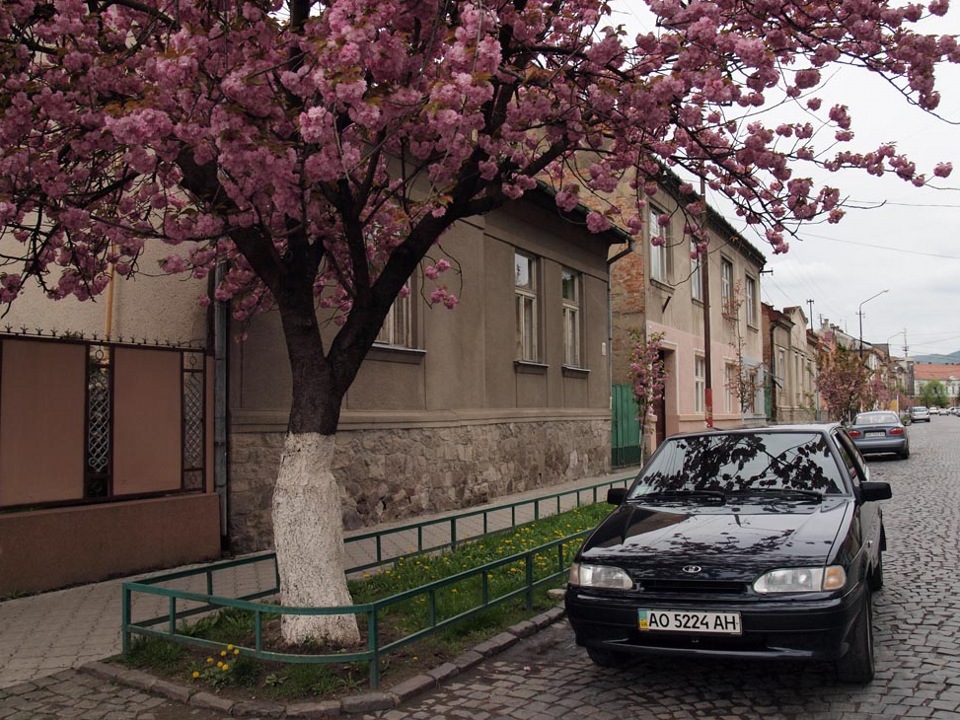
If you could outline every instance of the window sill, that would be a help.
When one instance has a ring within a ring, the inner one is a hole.
[[[374,344],[370,349],[366,357],[367,359],[384,362],[389,362],[407,364],[421,364],[426,353],[425,351],[420,349],[378,344]]]
[[[663,280],[656,279],[651,277],[650,280],[651,285],[672,294],[674,292],[675,288],[667,282]]]
[[[515,360],[513,364],[517,373],[542,375],[546,374],[549,366],[544,364],[530,361],[519,360]]]
[[[562,373],[564,377],[579,378],[585,378],[589,376],[591,370],[584,368],[564,365],[562,368]]]

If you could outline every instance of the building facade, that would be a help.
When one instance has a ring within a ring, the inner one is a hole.
[[[666,435],[702,429],[708,420],[718,428],[763,421],[764,413],[764,372],[760,304],[760,275],[765,263],[764,255],[738,234],[717,212],[707,209],[708,250],[705,255],[697,254],[687,227],[699,221],[684,214],[691,198],[683,196],[675,179],[668,175],[648,202],[644,239],[612,266],[612,312],[614,332],[614,383],[630,384],[629,361],[632,328],[647,337],[660,333],[666,376],[665,396],[657,409],[649,444],[654,448]],[[707,414],[712,396],[712,418]]]

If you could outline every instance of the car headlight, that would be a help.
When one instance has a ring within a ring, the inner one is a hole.
[[[812,568],[788,568],[774,570],[766,573],[756,580],[753,585],[754,591],[760,594],[810,592],[820,592],[840,589],[846,584],[846,574],[844,568],[840,566],[829,566]]]
[[[623,570],[613,566],[572,563],[569,575],[569,584],[577,586],[595,588],[620,589],[630,589],[634,586],[631,577]]]

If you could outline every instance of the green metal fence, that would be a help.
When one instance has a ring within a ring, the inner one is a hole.
[[[348,606],[317,608],[287,607],[256,601],[279,594],[279,582],[275,553],[267,553],[122,584],[122,648],[127,653],[133,635],[156,637],[204,648],[223,648],[220,643],[191,635],[177,625],[186,618],[230,608],[252,613],[254,621],[254,646],[233,645],[245,656],[290,663],[334,663],[369,662],[369,685],[379,687],[381,657],[391,652],[496,605],[521,597],[531,609],[535,590],[565,577],[571,557],[589,531],[583,531],[375,602]],[[626,477],[571,491],[459,514],[453,516],[350,537],[348,543],[373,542],[378,561],[350,567],[347,574],[394,562],[401,558],[455,547],[459,543],[521,524],[541,518],[543,502],[559,512],[586,504],[597,504],[601,490],[626,485],[632,478]],[[270,618],[280,615],[340,615],[355,614],[366,638],[366,650],[349,653],[321,654],[296,654],[271,651],[264,647],[264,624]],[[426,616],[420,628],[401,637],[383,638],[382,619],[393,607],[410,602],[420,602],[426,606]],[[480,585],[472,606],[446,617],[440,607],[445,592],[462,583]],[[419,542],[413,553],[390,554],[385,548],[384,538],[412,532]],[[245,589],[236,589],[232,597],[216,593],[219,577],[260,576]],[[152,599],[165,608],[156,615],[135,621],[133,615],[134,604]],[[522,569],[510,583],[490,581],[496,572],[512,566]],[[493,529],[491,517],[506,512],[511,524]],[[466,520],[477,522],[482,532],[465,531]],[[445,530],[446,539],[438,543],[432,530]],[[174,585],[202,586],[201,591]]]

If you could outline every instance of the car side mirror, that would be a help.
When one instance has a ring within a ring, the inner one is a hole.
[[[892,496],[892,490],[889,482],[877,481],[861,482],[860,489],[860,497],[862,501],[867,502],[890,499]]]
[[[607,504],[620,505],[626,496],[627,488],[609,488],[607,494]]]

